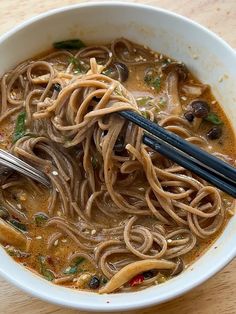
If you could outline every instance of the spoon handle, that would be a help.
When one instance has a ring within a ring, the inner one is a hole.
[[[29,177],[36,181],[41,183],[42,184],[47,187],[50,187],[50,183],[45,174],[42,172],[33,167],[12,154],[1,149],[0,150],[0,163],[1,167],[0,170],[0,174],[4,172],[9,168]]]

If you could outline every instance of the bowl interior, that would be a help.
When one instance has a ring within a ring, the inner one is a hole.
[[[145,6],[113,2],[109,3],[79,5],[53,11],[36,18],[9,32],[0,39],[0,75],[20,62],[51,48],[53,42],[77,37],[88,43],[96,43],[107,42],[117,37],[125,37],[135,42],[147,45],[153,49],[185,63],[200,80],[211,85],[216,98],[220,101],[235,130],[236,130],[236,112],[233,106],[236,101],[236,89],[232,87],[236,79],[236,56],[233,50],[221,40],[207,30],[188,20],[171,13]],[[236,217],[233,217],[224,232],[213,246],[191,267],[179,276],[162,285],[149,288],[143,291],[126,294],[100,295],[92,293],[75,291],[53,285],[26,270],[15,262],[0,248],[0,272],[17,285],[27,291],[43,299],[59,304],[87,310],[108,311],[138,308],[162,302],[172,298],[190,289],[204,281],[221,268],[235,256],[236,227]]]

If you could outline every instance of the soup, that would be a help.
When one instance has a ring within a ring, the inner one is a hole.
[[[9,171],[1,176],[0,239],[6,251],[18,262],[55,284],[102,293],[133,291],[162,283],[178,275],[195,260],[213,243],[233,213],[234,203],[233,199],[182,167],[165,158],[142,143],[142,129],[123,119],[116,113],[122,110],[133,110],[227,162],[234,164],[235,156],[235,141],[233,131],[217,100],[213,97],[209,86],[198,81],[183,64],[120,37],[107,45],[86,46],[79,40],[72,40],[55,43],[52,51],[22,63],[1,78],[0,148],[8,151],[45,173],[51,184],[49,189],[17,173]]]

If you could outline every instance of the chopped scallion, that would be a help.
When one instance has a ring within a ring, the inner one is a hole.
[[[212,124],[219,125],[223,124],[223,122],[218,116],[218,115],[213,112],[210,112],[205,119],[207,121],[211,122]]]
[[[137,103],[137,104],[139,107],[143,107],[147,105],[148,101],[152,100],[153,98],[149,96],[145,96],[147,97],[143,97],[136,99]]]
[[[16,121],[15,128],[13,135],[13,143],[14,143],[21,138],[26,135],[26,125],[25,127],[26,112],[21,112],[18,116]]]
[[[64,270],[64,272],[62,273],[67,274],[75,274],[77,273],[79,269],[79,265],[85,261],[86,260],[82,257],[78,257],[74,262],[73,265]]]
[[[44,213],[38,213],[34,215],[34,219],[36,224],[37,227],[38,225],[38,227],[43,225],[48,219],[48,216]]]
[[[91,157],[91,162],[94,169],[97,169],[98,165],[98,159],[96,155],[95,155]]]
[[[85,44],[79,39],[73,39],[69,40],[61,41],[53,43],[53,47],[56,49],[79,49],[85,47]]]
[[[152,87],[157,91],[159,91],[161,87],[161,79],[159,75],[158,77],[156,70],[154,69],[148,69],[145,73],[144,78],[144,82],[148,85]]]
[[[40,271],[43,276],[49,281],[52,281],[55,277],[52,271],[46,267],[46,259],[45,257],[40,255],[39,257],[38,255],[38,259],[40,264]]]
[[[20,222],[15,219],[10,219],[9,222],[16,228],[21,231],[27,231],[26,225]]]

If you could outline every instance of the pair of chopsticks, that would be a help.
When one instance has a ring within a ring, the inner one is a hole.
[[[221,190],[236,198],[236,169],[222,160],[210,154],[196,146],[190,143],[173,133],[168,131],[157,124],[145,118],[138,113],[129,110],[125,111],[120,111],[119,114],[124,118],[134,123],[148,132],[143,134],[143,143],[186,169],[191,171]]]

